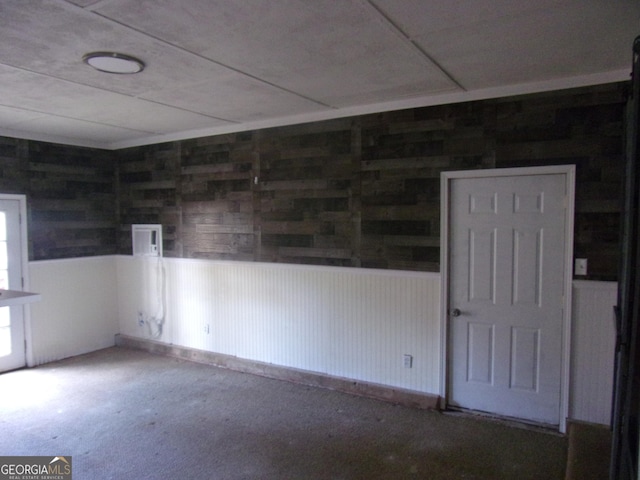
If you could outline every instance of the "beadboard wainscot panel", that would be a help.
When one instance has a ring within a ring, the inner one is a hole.
[[[440,390],[440,331],[439,308],[440,275],[432,273],[333,267],[165,258],[162,263],[166,277],[166,320],[161,335],[153,339],[164,343],[229,355],[250,360],[437,395]],[[141,338],[152,338],[150,330],[136,323],[138,312],[152,307],[157,301],[154,273],[159,269],[148,259],[120,256],[117,261],[120,334]],[[411,368],[404,368],[403,357],[407,353],[414,360]]]
[[[34,261],[29,263],[30,290],[41,294],[42,300],[27,306],[30,310],[30,318],[27,329],[28,350],[27,354],[29,367],[113,346],[115,336],[118,332],[117,309],[116,256],[101,256],[54,260]]]
[[[173,343],[170,331],[171,324],[167,322],[166,303],[162,301],[167,295],[166,259],[150,257],[116,256],[116,268],[118,303],[117,313],[119,325],[119,334],[143,338],[152,338],[162,342]],[[161,327],[157,328],[160,322]]]
[[[573,281],[573,306],[570,399],[570,419],[610,425],[614,376],[615,342],[616,332],[613,308],[617,301],[617,283],[597,281]]]

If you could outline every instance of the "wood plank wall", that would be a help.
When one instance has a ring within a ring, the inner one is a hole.
[[[52,259],[116,254],[116,211],[114,153],[100,150],[0,137],[0,193],[25,194],[27,198],[29,242],[29,260]]]
[[[439,173],[448,170],[576,163],[578,175],[575,253],[589,259],[589,279],[616,280],[619,245],[619,219],[623,148],[624,83],[492,100],[413,109],[196,139],[122,150],[115,152],[0,137],[0,192],[26,194],[28,198],[31,260],[129,253],[131,223],[163,223],[165,255],[175,257],[318,264],[427,271],[439,271]]]
[[[413,109],[196,139],[120,151],[118,176],[121,226],[118,252],[130,253],[130,223],[163,223],[166,255],[180,257],[349,266],[426,271],[439,271],[439,175],[446,170],[564,164],[577,164],[576,255],[589,258],[589,279],[616,280],[623,148],[624,83],[549,93]]]
[[[484,102],[469,103],[399,111],[367,116],[362,118],[362,228],[363,266],[412,270],[439,271],[440,217],[440,175],[442,171],[490,168],[494,165],[492,138],[486,127]]]
[[[259,167],[256,203],[254,213],[259,241],[258,258],[265,261],[276,262],[353,266],[359,265],[357,238],[359,228],[357,202],[359,186],[358,169],[352,159],[352,126],[349,120],[334,121],[273,129],[260,132],[257,138]]]
[[[167,256],[180,256],[181,252],[177,248],[177,232],[182,222],[181,203],[180,161],[181,149],[180,143],[175,144],[159,144],[142,148],[128,149],[117,152],[118,161],[116,166],[117,214],[119,219],[118,244],[119,252],[127,251],[131,255],[131,224],[163,224],[163,253]]]
[[[559,95],[554,92],[495,101],[496,117],[496,167],[512,167],[560,164],[575,164],[577,168],[576,208],[574,258],[587,258],[590,275],[581,279],[616,281],[619,258],[620,213],[622,202],[622,179],[624,167],[624,107],[626,95],[625,85],[573,90],[570,95]]]

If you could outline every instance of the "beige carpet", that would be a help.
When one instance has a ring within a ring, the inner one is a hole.
[[[475,479],[564,480],[567,454],[567,439],[563,436],[518,428],[487,420],[458,417],[400,406],[323,389],[308,387],[124,348],[113,348],[35,368],[0,374],[0,455],[42,455],[73,456],[74,480],[117,479],[307,479]]]
[[[578,422],[570,422],[568,431],[569,439],[566,480],[600,480],[609,478],[609,467],[612,436],[609,428],[604,426]]]

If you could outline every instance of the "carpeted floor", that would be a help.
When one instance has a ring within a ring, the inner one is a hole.
[[[413,409],[321,389],[302,386],[118,347],[34,368],[0,374],[0,455],[20,455],[73,456],[73,480],[94,479],[370,479],[564,479],[567,454],[567,439],[559,435],[509,426],[496,422]]]
[[[569,443],[568,452],[566,480],[600,480],[609,478],[609,470],[612,435],[610,429],[604,426],[578,422],[570,422],[568,436]]]

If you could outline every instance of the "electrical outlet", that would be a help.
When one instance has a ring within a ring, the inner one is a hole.
[[[138,312],[137,322],[139,326],[144,326],[145,322],[143,313],[142,312]]]
[[[403,357],[403,364],[404,368],[412,368],[412,362],[413,360],[412,355],[408,354],[405,354]]]
[[[207,334],[211,333],[210,332],[210,326],[209,324],[205,324],[204,328],[204,332]]]

